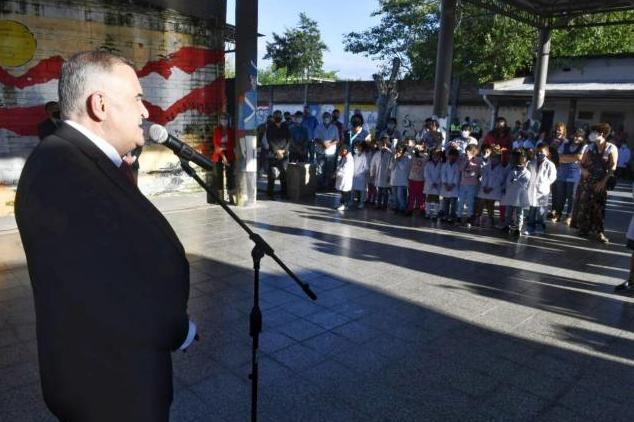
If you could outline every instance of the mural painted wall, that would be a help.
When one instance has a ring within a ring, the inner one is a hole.
[[[80,50],[103,49],[121,54],[134,62],[144,91],[145,103],[150,113],[149,122],[166,125],[169,131],[199,149],[208,138],[212,127],[217,121],[217,114],[225,108],[224,61],[224,40],[221,28],[212,27],[208,22],[167,10],[161,10],[125,1],[74,0],[62,2],[43,0],[37,2],[3,1],[0,11],[0,184],[11,186],[16,183],[25,159],[39,141],[37,137],[37,125],[47,118],[43,105],[46,101],[57,100],[57,83],[64,60]],[[181,188],[190,181],[178,171],[178,162],[170,151],[158,146],[145,147],[140,160],[142,170],[138,184],[147,195]]]

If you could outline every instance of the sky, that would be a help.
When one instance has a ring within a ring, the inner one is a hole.
[[[359,32],[369,27],[376,25],[380,21],[380,17],[370,17],[371,13],[379,8],[377,0],[329,0],[307,1],[285,0],[259,0],[259,33],[264,35],[258,41],[258,68],[265,68],[271,64],[271,60],[263,60],[266,50],[266,42],[272,42],[272,32],[282,35],[286,28],[291,28],[297,26],[299,19],[299,13],[303,12],[310,18],[317,21],[324,43],[328,46],[330,51],[324,52],[323,62],[325,71],[337,70],[339,79],[362,80],[371,80],[380,63],[361,55],[344,52],[343,34],[355,31]],[[235,0],[227,0],[227,23],[235,24]]]

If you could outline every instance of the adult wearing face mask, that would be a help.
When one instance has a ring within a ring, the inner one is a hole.
[[[279,174],[281,186],[281,198],[286,199],[286,170],[288,165],[289,153],[289,147],[291,140],[289,130],[287,125],[283,124],[281,112],[277,111],[274,114],[274,119],[273,124],[268,127],[265,136],[265,141],[268,151],[268,160],[269,164],[267,186],[267,195],[270,200],[274,200],[274,190],[275,180]]]
[[[219,120],[219,125],[213,130],[213,153],[211,158],[214,163],[214,186],[220,198],[224,198],[224,193],[225,185],[224,180],[226,177],[226,187],[228,191],[230,203],[235,203],[235,178],[234,173],[235,151],[235,130],[229,126],[229,116],[225,113],[221,113]],[[207,202],[213,201],[210,197]]]
[[[477,140],[471,136],[472,127],[466,123],[461,126],[460,136],[452,140],[445,143],[444,148],[445,150],[449,150],[453,145],[460,153],[461,157],[464,157],[466,147],[471,144],[475,145],[479,144]]]
[[[506,119],[503,117],[498,117],[495,122],[495,128],[487,133],[482,143],[488,144],[494,147],[498,145],[502,152],[502,163],[508,162],[508,157],[511,151],[513,142],[513,137],[510,129],[507,125]]]
[[[314,144],[317,167],[318,183],[318,188],[327,188],[334,184],[333,179],[337,163],[337,145],[340,141],[338,128],[332,124],[331,115],[329,112],[324,112],[322,116],[322,123],[316,128],[314,138]]]
[[[308,106],[304,106],[304,113],[301,125],[305,127],[308,133],[309,145],[309,149],[308,153],[310,162],[313,162],[315,158],[314,146],[313,141],[315,137],[315,131],[319,125],[318,119],[314,116],[313,116],[311,108]]]
[[[578,186],[572,215],[571,226],[579,229],[579,235],[587,236],[592,232],[596,233],[598,240],[604,243],[608,243],[608,239],[605,235],[605,212],[607,200],[607,182],[615,172],[618,160],[618,151],[615,145],[606,140],[612,130],[608,123],[601,123],[592,127],[589,139],[592,143],[588,147],[584,153],[581,162],[581,179]]]
[[[402,138],[401,134],[397,129],[396,131],[397,122],[396,118],[390,118],[387,123],[386,129],[382,131],[379,138],[381,138],[385,136],[389,137],[392,143],[392,150],[395,151],[397,146],[400,142]]]
[[[61,117],[60,110],[58,102],[54,101],[50,101],[45,104],[45,110],[48,116],[46,120],[38,125],[38,135],[40,140],[42,140],[48,136],[54,133],[57,128],[61,122]]]
[[[308,160],[309,141],[307,129],[302,124],[303,118],[303,114],[301,111],[297,111],[294,116],[294,121],[289,126],[289,132],[292,141],[290,147],[289,161],[295,163],[299,162],[304,163]]]
[[[371,135],[367,130],[363,128],[363,120],[360,115],[354,115],[351,121],[351,128],[346,133],[345,138],[345,142],[350,148],[358,141],[362,141],[369,142],[371,139]],[[384,137],[386,135],[381,135],[380,139]]]
[[[570,140],[565,140],[559,148],[559,166],[557,169],[557,174],[556,189],[557,195],[553,204],[553,211],[557,218],[563,217],[566,225],[570,225],[574,199],[574,195],[581,176],[580,163],[586,150],[585,137],[585,133],[582,129],[578,129]],[[566,210],[565,215],[563,212],[566,205]]]

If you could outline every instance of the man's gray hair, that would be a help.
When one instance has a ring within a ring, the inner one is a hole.
[[[134,70],[134,65],[124,57],[105,51],[82,51],[74,55],[68,60],[63,65],[58,87],[59,102],[61,114],[65,118],[84,114],[86,110],[86,101],[88,96],[97,91],[104,90],[107,80],[107,76],[117,64],[129,65]]]

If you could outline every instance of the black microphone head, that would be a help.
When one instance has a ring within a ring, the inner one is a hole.
[[[166,128],[164,126],[157,124],[152,124],[149,130],[149,136],[152,141],[161,144],[167,141],[169,135]]]

